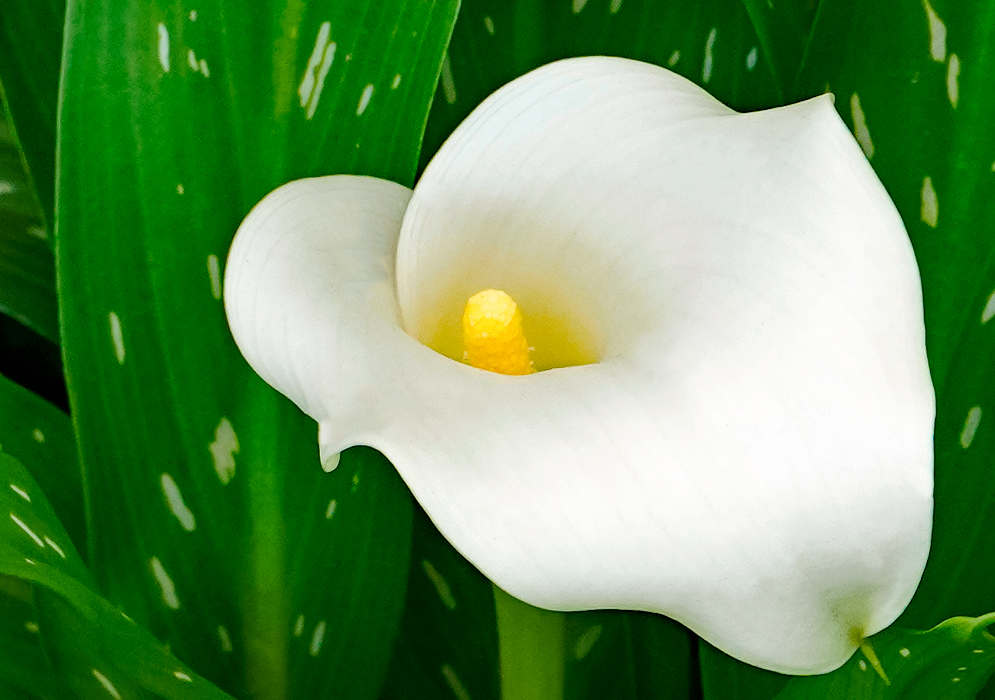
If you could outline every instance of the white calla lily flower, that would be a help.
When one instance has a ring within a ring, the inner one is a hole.
[[[233,336],[253,369],[318,422],[322,458],[330,468],[340,450],[360,443],[388,456],[443,535],[502,589],[534,605],[555,610],[618,608],[666,613],[727,653],[757,666],[792,674],[822,673],[842,665],[863,639],[892,623],[912,597],[925,565],[931,532],[934,396],[926,361],[920,281],[910,244],[897,211],[826,96],[760,113],[735,113],[685,79],[658,67],[624,59],[591,57],[553,63],[510,83],[486,100],[443,145],[413,191],[372,177],[334,176],[293,182],[268,195],[247,217],[235,237],[226,270],[225,301]],[[501,289],[517,302],[537,373],[510,377],[464,364],[460,325],[466,299],[485,289]]]

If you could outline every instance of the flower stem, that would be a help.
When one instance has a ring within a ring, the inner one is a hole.
[[[565,614],[536,608],[513,597],[494,585],[494,594],[498,634],[502,700],[562,700],[564,688],[565,654]]]
[[[250,531],[248,540],[246,585],[243,601],[243,641],[245,645],[246,682],[249,696],[257,700],[284,700],[287,694],[288,680],[287,648],[289,635],[285,562],[285,533],[283,491],[280,475],[280,446],[277,437],[281,432],[275,429],[246,437],[242,452],[251,458],[243,460],[248,497]],[[277,425],[279,418],[277,400],[268,392],[253,403],[254,415],[261,425]]]

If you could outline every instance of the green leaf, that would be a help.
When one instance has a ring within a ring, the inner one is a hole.
[[[498,648],[492,583],[456,552],[433,526],[424,512],[416,508],[414,522],[411,563],[404,617],[383,694],[383,700],[420,700],[424,698],[469,697],[475,700],[497,700],[500,696],[498,669]]]
[[[40,639],[37,613],[32,601],[34,590],[31,584],[20,579],[0,574],[0,690],[3,698],[40,698],[46,700],[60,700],[66,696],[66,689],[54,672],[43,650]]]
[[[816,0],[779,0],[776,4],[771,0],[742,0],[756,31],[765,57],[777,81],[778,94],[781,101],[790,102],[797,91],[796,82],[809,39],[816,6]]]
[[[0,19],[0,75],[28,172],[44,213],[44,218],[50,225],[54,218],[56,117],[62,49],[62,40],[66,0],[5,0]]]
[[[995,620],[995,613],[978,618],[953,617],[925,633],[899,629],[889,629],[867,640],[868,651],[859,650],[840,670],[825,675],[794,678],[778,696],[776,700],[925,700],[967,700],[973,698],[995,669],[995,639],[986,630]]]
[[[604,698],[623,700],[675,700],[692,697],[694,680],[687,670],[692,669],[693,635],[678,623],[659,615],[624,611],[592,611],[567,615],[567,635],[566,698],[581,700],[597,700]]]
[[[315,425],[249,371],[230,338],[221,299],[224,260],[233,232],[250,207],[272,188],[293,178],[338,172],[376,175],[412,184],[422,130],[455,14],[456,0],[416,2],[236,2],[209,0],[190,10],[164,0],[79,1],[69,3],[60,119],[57,253],[67,376],[83,462],[90,519],[90,560],[106,596],[166,642],[180,658],[236,696],[368,698],[379,692],[401,613],[409,561],[411,497],[390,465],[371,449],[348,450],[331,476],[319,469]]]
[[[995,498],[990,461],[995,439],[990,413],[995,411],[995,324],[990,322],[995,276],[995,237],[991,232],[991,203],[995,198],[995,153],[991,146],[991,125],[995,120],[995,2],[960,3],[908,0],[884,6],[847,0],[823,1],[803,75],[803,87],[811,95],[828,87],[837,95],[836,107],[858,135],[905,222],[921,269],[929,359],[937,397],[935,437],[935,504],[932,548],[923,581],[900,623],[924,629],[954,615],[979,615],[995,609],[995,588],[990,574],[995,555],[995,541],[986,535],[995,525]]]
[[[721,698],[725,700],[769,700],[777,695],[789,681],[791,677],[751,666],[735,659],[702,640],[699,644],[701,670],[704,698]]]
[[[77,549],[85,547],[86,533],[81,474],[79,469],[76,445],[69,416],[36,395],[0,375],[0,449],[14,457],[27,467],[53,507]]]
[[[80,697],[136,697],[141,689],[170,700],[232,700],[228,696],[178,662],[165,647],[94,592],[93,580],[41,490],[24,467],[10,455],[0,452],[0,482],[8,487],[0,489],[0,510],[9,513],[0,529],[0,573],[9,590],[23,600],[29,598],[30,587],[18,589],[17,582],[32,582],[39,614],[36,629],[59,677]],[[41,677],[41,689],[60,688],[58,681],[53,687]]]
[[[58,342],[58,324],[56,303],[54,263],[44,219],[35,196],[32,184],[25,170],[17,142],[11,129],[5,103],[0,108],[0,311],[9,315],[51,341]]]

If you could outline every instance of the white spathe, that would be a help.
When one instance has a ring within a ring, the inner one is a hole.
[[[764,112],[737,114],[673,72],[639,62],[600,57],[558,61],[518,79],[491,96],[460,126],[431,162],[414,191],[373,178],[335,176],[292,182],[266,197],[239,227],[226,268],[225,301],[233,336],[252,367],[317,421],[323,461],[352,444],[373,445],[392,461],[435,524],[456,548],[502,588],[533,605],[559,610],[615,608],[655,611],[675,618],[727,653],[760,667],[796,674],[820,673],[842,665],[863,637],[887,627],[909,603],[924,569],[931,533],[934,395],[927,367],[919,274],[901,219],[827,96]],[[568,318],[598,362],[512,378],[471,368],[425,347],[440,323],[457,325],[466,298],[488,286],[507,291],[522,307]]]

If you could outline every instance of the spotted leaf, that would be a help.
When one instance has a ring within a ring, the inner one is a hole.
[[[337,172],[360,172],[412,183],[421,134],[455,13],[456,0],[341,3],[274,0],[250,3],[213,0],[182,6],[166,0],[71,1],[68,6],[59,139],[58,245],[64,352],[88,496],[90,559],[103,592],[198,670],[237,696],[370,698],[379,691],[403,605],[411,527],[411,499],[390,465],[372,450],[351,450],[336,475],[322,473],[314,445],[314,426],[250,372],[232,343],[222,304],[223,261],[237,223],[262,194],[288,179]]]
[[[63,698],[66,686],[79,697],[106,697],[115,700],[152,695],[169,700],[232,700],[229,696],[176,660],[167,648],[96,593],[94,582],[37,483],[15,458],[0,452],[0,493],[0,511],[8,516],[0,527],[0,579],[5,593],[22,602],[33,603],[38,618],[24,620],[25,630],[40,637],[50,667],[29,654],[24,660],[44,673],[28,686],[46,696],[57,692]],[[3,680],[16,683],[18,678],[9,676]]]

